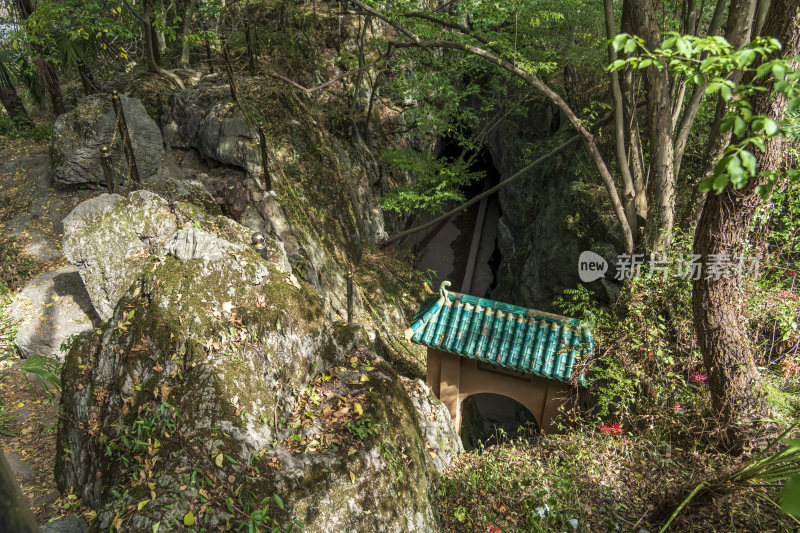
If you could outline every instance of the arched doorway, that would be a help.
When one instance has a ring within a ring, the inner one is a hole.
[[[521,403],[505,395],[493,393],[477,393],[469,396],[461,402],[461,424],[460,433],[463,445],[468,450],[503,442],[507,440],[528,439],[534,439],[539,433],[539,425],[533,413]]]

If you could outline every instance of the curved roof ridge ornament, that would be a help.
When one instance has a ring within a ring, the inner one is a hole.
[[[448,287],[452,284],[446,280],[440,284],[438,300],[432,301],[433,296],[423,304],[423,308],[419,311],[413,320],[411,326],[405,330],[404,335],[406,340],[410,341],[416,331],[423,327],[433,318],[439,314],[446,301],[450,301]],[[425,308],[427,304],[431,306],[427,309]]]
[[[440,295],[439,303],[444,305],[445,300],[449,300],[448,294],[447,287],[451,286],[451,282],[444,279],[440,285],[439,291]]]

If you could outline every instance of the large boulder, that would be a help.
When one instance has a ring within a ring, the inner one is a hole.
[[[76,268],[70,265],[61,269],[45,273],[30,281],[16,296],[10,308],[10,316],[16,327],[14,341],[20,355],[26,358],[34,354],[63,360],[64,354],[61,350],[62,345],[68,344],[71,337],[85,331],[92,329],[92,318],[95,314],[90,300]]]
[[[198,526],[208,530],[252,526],[263,531],[301,521],[307,531],[438,531],[432,499],[433,454],[420,428],[418,411],[399,377],[374,351],[358,330],[328,322],[319,295],[310,285],[293,277],[283,248],[273,235],[267,235],[267,250],[260,255],[239,240],[250,232],[224,217],[211,217],[195,224],[177,220],[174,232],[137,231],[136,221],[111,217],[105,209],[87,208],[74,212],[71,227],[92,227],[95,233],[129,236],[115,244],[82,247],[84,265],[106,265],[105,253],[135,256],[138,265],[101,332],[84,332],[74,343],[63,365],[56,476],[60,491],[72,491],[100,513],[98,528],[121,527],[137,531],[175,531]],[[113,200],[131,211],[134,194]],[[190,220],[167,206],[167,213]],[[224,231],[219,228],[224,219],[230,227]],[[138,236],[160,236],[151,242]]]
[[[58,117],[54,123],[50,151],[50,163],[55,181],[67,185],[90,183],[106,184],[100,161],[100,148],[114,141],[110,152],[112,168],[118,170],[119,176],[128,176],[128,166],[124,154],[110,95],[101,93],[88,96],[80,101],[75,109]],[[146,179],[157,171],[164,151],[160,129],[139,100],[119,95],[128,128],[140,179]]]
[[[250,243],[250,232],[245,228],[222,216],[209,216],[193,205],[181,202],[171,203],[150,191],[140,190],[125,196],[113,194],[104,194],[78,205],[63,221],[64,233],[62,248],[66,258],[77,267],[93,305],[102,321],[109,320],[118,300],[128,289],[152,254],[170,241],[182,226],[214,227],[240,247]],[[288,271],[288,262],[284,262],[282,268]]]
[[[205,159],[244,169],[250,176],[263,176],[258,134],[248,124],[244,115],[230,98],[229,91],[224,87],[216,85],[203,85],[188,91],[173,92],[167,103],[165,124],[163,130],[165,143],[169,148],[194,149]]]

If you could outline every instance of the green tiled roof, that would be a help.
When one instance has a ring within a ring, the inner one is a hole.
[[[468,295],[446,291],[449,282],[443,282],[439,294],[435,294],[424,301],[414,318],[407,334],[412,342],[514,370],[567,382],[571,375],[576,357],[583,351],[592,351],[592,336],[588,328],[578,320]]]

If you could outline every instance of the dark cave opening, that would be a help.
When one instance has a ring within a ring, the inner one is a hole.
[[[502,443],[511,440],[523,439],[532,442],[539,436],[539,426],[533,414],[522,404],[506,396],[492,393],[480,393],[471,395],[462,402],[461,413],[461,439],[466,450],[474,449]]]
[[[485,203],[477,202],[438,226],[418,246],[417,268],[424,272],[430,272],[434,290],[444,279],[452,282],[451,290],[468,292],[481,297],[489,296],[496,285],[496,275],[502,259],[497,243],[497,222],[502,214],[497,196],[493,194],[486,198]],[[472,158],[471,171],[481,171],[485,173],[484,178],[463,186],[462,191],[467,200],[472,199],[498,183],[501,177],[488,150],[484,148],[476,153],[465,153],[466,160]],[[460,158],[464,150],[455,143],[442,139],[437,157]],[[482,219],[480,239],[473,243],[477,220]],[[474,257],[474,269],[470,270],[467,265],[471,250]],[[453,209],[458,204],[453,204],[446,209]]]

